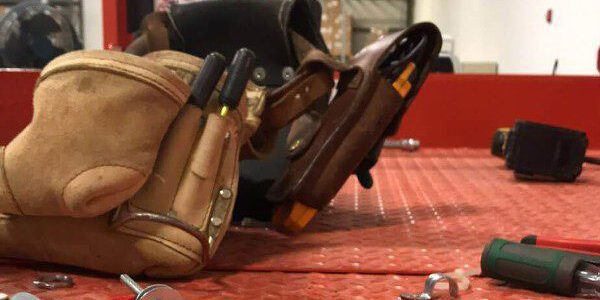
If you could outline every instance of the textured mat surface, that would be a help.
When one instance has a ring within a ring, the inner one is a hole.
[[[232,228],[208,270],[193,280],[171,283],[189,299],[234,299],[238,298],[287,299],[395,299],[401,292],[422,290],[425,274],[459,268],[477,268],[483,245],[494,236],[517,240],[527,234],[550,235],[576,238],[593,239],[600,235],[600,207],[598,197],[600,193],[600,167],[590,166],[585,168],[579,180],[573,184],[539,183],[516,181],[500,160],[489,156],[488,150],[424,150],[414,153],[386,149],[374,171],[375,185],[371,190],[363,190],[354,178],[350,179],[329,207],[322,212],[303,234],[293,237],[282,235],[265,228]],[[24,268],[0,265],[0,292],[32,291],[44,299],[110,299],[129,292],[112,277],[75,273],[76,287],[69,290],[46,292],[37,290],[30,284],[35,275],[44,272],[73,272],[57,267]],[[552,296],[499,286],[490,280],[476,278],[470,291],[462,299],[546,299]]]
[[[229,233],[211,265],[212,270],[294,271],[420,274],[464,268],[477,267],[483,247],[493,236],[516,240],[531,234],[590,239],[600,237],[600,226],[593,226],[600,221],[600,207],[597,203],[600,192],[600,167],[590,166],[585,168],[579,180],[573,184],[524,182],[515,180],[511,171],[505,169],[502,160],[492,157],[487,150],[424,150],[414,153],[386,149],[373,173],[375,180],[374,188],[363,190],[354,177],[349,180],[328,208],[324,210],[303,234],[291,238],[271,230],[259,229],[234,229]]]
[[[425,277],[419,276],[344,274],[259,272],[204,272],[198,279],[182,282],[164,282],[177,289],[188,300],[205,299],[395,299],[402,293],[422,292]],[[42,299],[119,300],[132,299],[128,290],[115,279],[84,276],[76,274],[72,275],[76,284],[74,288],[54,291],[42,291],[32,286],[31,280],[41,273],[27,269],[0,266],[0,291],[11,294],[26,290],[32,292]],[[461,299],[564,299],[555,296],[506,287],[486,279],[474,279],[471,290],[461,293]],[[440,295],[445,296],[446,291],[440,291]],[[440,299],[451,299],[447,296]],[[142,282],[151,284],[155,282]]]

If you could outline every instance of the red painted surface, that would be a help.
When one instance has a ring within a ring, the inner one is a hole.
[[[35,83],[39,75],[38,71],[0,71],[0,145],[5,145],[29,123],[31,119],[33,110],[32,103],[32,96]]]
[[[600,148],[600,77],[568,76],[507,76],[485,75],[453,75],[431,74],[406,115],[395,138],[410,137],[419,139],[424,147],[489,147],[493,133],[500,127],[511,127],[516,119],[528,120],[585,131],[590,141],[590,148]]]
[[[105,49],[123,49],[132,41],[133,37],[127,30],[127,4],[126,0],[103,0],[103,31],[104,45]]]
[[[586,131],[592,148],[600,149],[600,77],[498,76],[464,75],[447,75],[433,74],[429,78],[404,119],[397,137],[413,137],[419,139],[424,147],[489,147],[492,135],[498,127],[511,126],[518,118]],[[38,72],[0,72],[0,144],[5,144],[24,128],[31,118],[32,112],[32,91]]]
[[[553,20],[553,11],[552,9],[548,9],[546,13],[546,22],[549,24],[551,24]]]

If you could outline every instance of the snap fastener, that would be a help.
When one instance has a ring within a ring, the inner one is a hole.
[[[217,217],[212,217],[211,220],[211,224],[216,227],[218,227],[222,225],[223,221],[221,218]]]
[[[224,188],[219,191],[219,195],[223,198],[226,199],[230,199],[232,196],[232,191],[228,189]]]
[[[285,81],[289,81],[294,75],[295,72],[294,72],[293,68],[289,67],[284,67],[282,71],[282,77]]]
[[[253,79],[258,82],[262,82],[266,77],[266,70],[262,67],[256,67],[253,72]]]

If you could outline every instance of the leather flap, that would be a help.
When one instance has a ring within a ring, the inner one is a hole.
[[[293,159],[303,153],[307,147],[311,145],[312,140],[319,129],[321,125],[321,114],[315,111],[310,112],[305,114],[298,118],[292,125],[287,139],[288,151],[288,158]]]

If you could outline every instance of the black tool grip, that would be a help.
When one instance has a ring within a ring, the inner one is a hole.
[[[220,95],[220,101],[221,105],[229,107],[231,109],[235,109],[238,105],[254,67],[255,55],[252,51],[246,48],[242,48],[236,52],[229,70],[227,77]]]
[[[213,52],[206,56],[201,70],[192,83],[192,96],[190,99],[190,103],[203,109],[208,102],[212,93],[225,70],[226,66],[226,58],[219,53]]]

